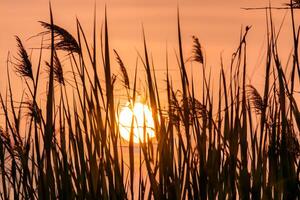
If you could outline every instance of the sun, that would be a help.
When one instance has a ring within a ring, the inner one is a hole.
[[[133,142],[136,143],[147,141],[152,138],[155,137],[154,125],[154,121],[152,115],[151,109],[146,105],[139,102],[135,103],[133,108],[130,108],[130,103],[126,103],[128,104],[122,108],[120,113],[119,116],[119,130],[121,137],[127,141],[130,141],[130,132],[132,124],[133,124]]]

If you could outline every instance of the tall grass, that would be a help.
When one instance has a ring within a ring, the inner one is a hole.
[[[43,37],[37,66],[33,65],[27,52],[20,38],[16,37],[19,51],[15,62],[8,56],[8,89],[6,95],[0,94],[1,109],[4,114],[4,121],[0,130],[0,199],[173,199],[300,199],[300,148],[299,144],[300,114],[295,93],[300,80],[299,55],[298,49],[300,28],[296,26],[294,14],[297,1],[287,5],[290,10],[293,35],[293,60],[284,71],[278,52],[277,42],[278,34],[273,23],[271,8],[266,8],[267,41],[263,95],[252,85],[247,85],[246,75],[247,69],[247,34],[253,30],[248,26],[242,31],[238,47],[233,53],[230,66],[225,66],[221,63],[218,85],[213,87],[211,77],[208,73],[199,39],[193,35],[193,52],[191,61],[198,65],[203,77],[201,86],[195,86],[193,78],[188,77],[183,53],[180,22],[178,13],[178,64],[181,79],[181,89],[175,88],[169,73],[167,52],[166,57],[166,90],[164,94],[159,93],[155,70],[149,58],[146,37],[143,31],[144,52],[138,55],[146,74],[148,103],[151,107],[155,127],[156,141],[141,142],[137,145],[133,144],[133,127],[127,147],[123,148],[124,142],[119,135],[117,115],[118,111],[117,97],[114,95],[117,77],[112,72],[107,16],[105,11],[104,25],[101,31],[101,47],[97,47],[96,12],[95,16],[92,46],[90,46],[80,22],[76,21],[77,34],[73,35],[63,28],[56,25],[50,5],[50,23],[40,22],[45,31],[38,35]],[[114,49],[116,61],[119,65],[126,94],[132,108],[138,95],[137,86],[137,67],[131,82],[125,65],[120,55]],[[26,84],[26,98],[22,98],[16,103],[10,77],[11,66]],[[39,104],[40,76],[43,67],[48,71],[47,92],[46,102]],[[71,81],[66,78],[63,65],[71,66]],[[43,51],[50,51],[50,57],[43,62]],[[102,63],[97,60],[97,49],[101,49]],[[45,46],[44,37],[50,39],[50,44]],[[195,97],[196,90],[201,91],[201,97]],[[62,65],[61,57],[68,58]],[[229,69],[229,75],[225,75],[225,68]],[[166,112],[161,108],[167,103]],[[33,68],[37,68],[37,73],[33,75]],[[161,102],[165,94],[167,102]],[[143,131],[146,136],[146,123]],[[101,67],[104,74],[99,74]]]

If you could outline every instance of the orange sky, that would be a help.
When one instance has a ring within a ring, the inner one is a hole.
[[[265,11],[245,11],[240,7],[255,7],[266,6],[268,1],[264,0],[212,0],[208,1],[198,0],[109,0],[105,1],[97,1],[98,29],[99,31],[103,19],[105,2],[108,10],[110,41],[112,48],[117,49],[127,66],[133,70],[137,55],[136,50],[142,51],[141,23],[144,25],[149,48],[153,56],[156,69],[160,70],[165,68],[165,51],[167,43],[173,64],[171,68],[176,70],[174,55],[174,49],[177,49],[176,14],[177,1],[180,8],[181,21],[185,58],[191,54],[192,44],[191,35],[197,35],[205,51],[208,66],[218,70],[220,61],[220,53],[224,56],[226,63],[226,58],[230,58],[231,54],[238,45],[241,26],[252,25],[252,29],[248,36],[249,46],[249,79],[257,83],[264,79],[264,72],[259,69],[261,58],[264,52],[261,47],[265,44]],[[49,20],[48,0],[1,0],[0,7],[0,65],[2,73],[0,75],[0,91],[5,90],[6,80],[6,66],[5,62],[8,50],[16,56],[16,43],[13,35],[18,35],[24,42],[26,47],[38,47],[39,39],[25,41],[26,39],[42,30],[37,21],[41,20],[45,21]],[[64,27],[75,35],[75,17],[78,17],[86,30],[87,34],[91,36],[92,30],[94,0],[52,0],[55,23]],[[290,51],[290,21],[285,21],[281,37],[280,50],[283,56],[283,63]],[[286,11],[277,11],[274,15],[278,28]],[[271,1],[274,6],[281,5],[282,1]]]

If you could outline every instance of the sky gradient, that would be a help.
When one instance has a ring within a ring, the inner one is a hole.
[[[170,57],[174,56],[174,50],[177,50],[177,38],[176,15],[177,5],[179,6],[185,58],[190,56],[192,49],[192,35],[197,36],[204,50],[208,66],[213,70],[219,71],[221,54],[224,58],[225,65],[229,65],[229,60],[239,42],[240,30],[247,25],[253,25],[248,37],[249,43],[248,47],[249,55],[248,61],[249,67],[248,79],[260,82],[264,78],[264,74],[259,70],[264,52],[266,32],[264,11],[244,11],[241,7],[257,7],[269,5],[267,0],[234,0],[220,1],[214,0],[210,1],[194,0],[151,0],[111,0],[109,1],[96,1],[98,37],[100,36],[100,30],[104,15],[104,6],[107,5],[109,27],[110,47],[117,50],[130,70],[134,69],[137,51],[142,52],[142,24],[144,27],[147,41],[157,71],[165,69],[165,56],[167,46]],[[6,72],[6,58],[9,50],[14,57],[16,53],[16,44],[14,35],[18,35],[23,40],[26,47],[34,48],[39,46],[40,38],[25,41],[30,37],[42,31],[38,21],[49,21],[48,1],[44,0],[2,0],[0,4],[0,25],[2,29],[0,33],[0,61],[1,71]],[[88,36],[92,36],[93,12],[95,0],[51,0],[55,23],[75,34],[75,18],[79,18]],[[284,63],[290,51],[291,41],[283,39],[291,33],[289,29],[290,21],[284,21],[281,35],[282,39],[280,44]],[[276,11],[273,16],[278,27],[287,11]],[[5,73],[1,73],[0,92],[4,89],[7,81]],[[272,1],[273,6],[279,6],[285,1]],[[171,69],[178,69],[175,63],[171,63]],[[33,50],[33,54],[38,52]]]

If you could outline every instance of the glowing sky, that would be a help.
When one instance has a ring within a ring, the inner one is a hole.
[[[196,35],[199,39],[204,49],[209,66],[219,66],[221,52],[224,57],[230,58],[231,54],[237,46],[241,28],[243,26],[252,25],[252,30],[249,35],[249,61],[250,67],[248,76],[251,78],[263,79],[263,73],[260,73],[259,68],[260,62],[264,52],[261,52],[265,37],[265,15],[264,11],[245,11],[240,7],[255,7],[266,6],[268,1],[262,0],[228,0],[224,1],[218,0],[177,0],[114,0],[100,1],[96,1],[98,25],[98,29],[100,29],[104,14],[104,6],[106,3],[108,10],[110,39],[111,47],[118,50],[124,61],[129,67],[134,68],[135,60],[137,56],[136,50],[142,51],[142,24],[144,25],[147,39],[151,53],[153,56],[157,70],[165,68],[165,51],[167,43],[170,54],[174,54],[174,49],[177,49],[176,14],[177,3],[179,5],[180,11],[185,57],[188,57],[191,52],[192,41],[191,36]],[[1,0],[0,7],[0,61],[1,71],[5,72],[6,65],[5,62],[8,50],[15,56],[16,51],[14,35],[18,35],[23,39],[26,47],[38,47],[39,40],[33,40],[25,41],[26,39],[42,30],[37,21],[42,20],[47,22],[49,18],[48,5],[48,0]],[[52,4],[55,23],[58,24],[75,33],[75,18],[78,17],[86,30],[87,34],[91,36],[92,30],[93,12],[95,0],[52,0]],[[282,34],[281,50],[286,57],[290,50],[290,39],[286,39],[289,32],[289,21],[284,23]],[[278,27],[286,11],[277,11],[274,15]],[[1,83],[1,92],[6,82],[5,73],[0,73]],[[274,6],[282,5],[283,0],[278,1],[271,1]]]

